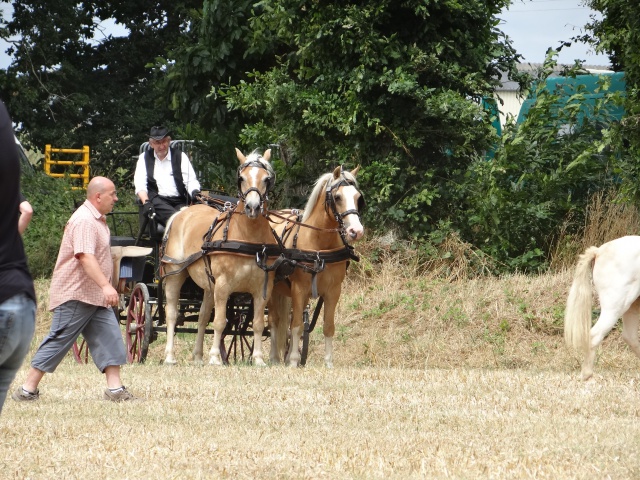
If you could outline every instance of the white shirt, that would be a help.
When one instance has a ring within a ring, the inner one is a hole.
[[[175,197],[180,195],[175,184],[171,163],[171,151],[170,148],[165,159],[160,160],[154,150],[154,175],[158,188],[158,195],[165,197]],[[201,189],[194,170],[186,153],[182,152],[181,164],[181,168],[183,180],[187,193],[191,194],[192,191]],[[140,192],[147,192],[147,175],[144,151],[138,158],[134,175],[134,185],[136,196]]]

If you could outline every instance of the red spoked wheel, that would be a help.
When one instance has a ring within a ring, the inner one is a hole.
[[[89,352],[88,345],[85,340],[81,335],[73,345],[72,349],[73,353],[75,359],[78,364],[87,364],[89,357]]]
[[[125,325],[127,353],[127,361],[130,363],[143,363],[146,358],[151,337],[152,323],[152,319],[149,302],[149,295],[147,286],[143,283],[137,283],[132,290],[127,310],[126,325]]]

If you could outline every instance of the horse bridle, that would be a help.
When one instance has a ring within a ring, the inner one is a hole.
[[[258,160],[252,160],[244,163],[238,167],[237,173],[238,195],[240,200],[246,201],[246,196],[251,192],[255,191],[259,195],[261,211],[263,207],[264,202],[268,202],[268,194],[272,187],[274,182],[272,181],[275,175],[272,169],[262,162]],[[256,187],[251,187],[245,191],[241,190],[242,179],[241,172],[248,167],[257,167],[266,170],[269,175],[265,180],[267,184],[264,194]]]
[[[331,209],[331,213],[342,228],[343,226],[343,218],[349,215],[354,214],[360,217],[360,212],[365,208],[365,201],[362,193],[354,182],[347,179],[341,171],[341,177],[339,181],[332,184],[331,179],[327,183],[325,198],[325,209]],[[341,213],[338,213],[333,192],[343,186],[353,186],[360,195],[356,209],[351,209]]]

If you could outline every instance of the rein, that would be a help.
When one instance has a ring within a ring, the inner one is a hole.
[[[276,271],[276,282],[285,279],[297,268],[312,275],[312,298],[318,298],[317,274],[322,272],[327,264],[345,262],[347,269],[351,260],[360,261],[359,256],[355,254],[355,248],[348,243],[343,219],[350,214],[361,215],[359,210],[365,206],[361,191],[357,208],[338,213],[333,192],[342,186],[357,186],[342,174],[342,178],[332,185],[329,179],[325,192],[325,209],[328,215],[332,216],[338,224],[338,228],[321,228],[301,222],[302,212],[294,209],[288,217],[279,212],[268,210],[262,214],[269,222],[278,223],[271,218],[275,217],[287,223],[280,237],[272,227],[271,232],[277,244],[260,244],[240,241],[228,240],[228,232],[231,219],[234,214],[244,214],[236,209],[237,204],[200,194],[201,202],[219,210],[220,214],[216,217],[203,237],[203,243],[200,251],[194,253],[182,261],[163,255],[170,227],[163,239],[161,261],[173,265],[183,265],[177,270],[161,274],[162,278],[179,273],[201,258],[205,258],[205,268],[209,281],[215,285],[215,280],[211,267],[211,254],[222,253],[256,257],[256,263],[265,273],[263,296],[266,299],[269,272]],[[263,203],[268,200],[268,194],[272,184],[273,173],[262,162],[255,160],[243,163],[238,169],[239,200],[245,201],[246,195],[255,190],[261,198],[261,211]],[[329,250],[303,250],[297,248],[297,240],[299,231],[302,227],[325,233],[338,233],[344,246]],[[243,192],[240,189],[242,181],[240,173],[245,167],[259,167],[265,169],[270,175],[267,180],[267,187],[263,195],[255,186]],[[293,248],[287,248],[283,245],[293,232]],[[222,239],[213,240],[213,236],[223,227]],[[267,259],[276,257],[272,265],[267,265]]]

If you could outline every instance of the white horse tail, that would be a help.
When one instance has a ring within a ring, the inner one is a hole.
[[[592,303],[593,297],[591,281],[592,264],[600,248],[591,246],[584,253],[580,255],[574,274],[574,278],[568,295],[565,313],[564,338],[567,345],[576,349],[586,354],[589,350],[590,338],[590,331],[592,323]]]

